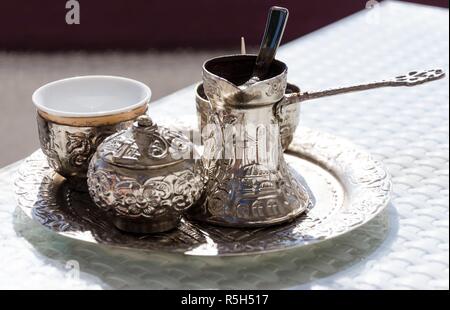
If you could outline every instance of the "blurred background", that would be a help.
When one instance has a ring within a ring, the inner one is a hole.
[[[288,0],[229,0],[223,1],[201,0],[178,1],[146,0],[32,0],[28,1],[0,0],[0,139],[1,143],[0,167],[21,159],[39,147],[35,122],[35,110],[31,102],[31,95],[37,87],[54,80],[77,75],[100,74],[119,75],[141,80],[152,88],[153,94],[152,101],[201,80],[201,65],[206,59],[219,55],[239,52],[240,37],[245,36],[248,52],[256,52],[263,32],[268,9],[273,5],[285,6],[290,9],[290,16],[283,43],[291,41],[373,5],[374,1],[350,0],[326,0],[310,1]],[[67,24],[66,15],[75,1],[80,8],[80,24]],[[412,0],[411,2],[448,8],[449,0]]]

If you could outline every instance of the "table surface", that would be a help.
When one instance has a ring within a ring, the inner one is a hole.
[[[206,258],[115,249],[67,239],[48,231],[24,216],[16,207],[13,182],[19,162],[0,170],[0,289],[51,289],[165,288],[174,289],[226,288],[365,289],[449,289],[449,80],[447,76],[442,80],[412,88],[388,88],[321,99],[303,104],[301,120],[302,125],[332,133],[349,139],[372,152],[375,158],[383,162],[393,177],[394,191],[391,203],[385,212],[366,225],[339,238],[303,248],[276,253],[244,257]],[[415,69],[442,68],[449,73],[449,10],[398,2],[384,2],[378,9],[359,13],[283,46],[278,57],[289,65],[289,82],[301,85],[302,90],[313,90],[332,86],[392,77]],[[196,121],[193,87],[189,87],[151,104],[150,114],[157,122],[166,123],[169,115],[192,123]]]

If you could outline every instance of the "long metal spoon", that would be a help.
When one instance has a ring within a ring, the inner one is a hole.
[[[252,75],[250,79],[240,86],[240,88],[245,88],[265,78],[274,59],[282,38],[287,21],[289,13],[288,9],[274,6],[270,9],[263,38]]]

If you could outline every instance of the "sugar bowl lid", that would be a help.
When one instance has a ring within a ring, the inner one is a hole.
[[[177,164],[183,161],[191,156],[192,144],[187,137],[182,134],[160,126],[154,123],[148,115],[142,115],[137,118],[136,122],[128,129],[117,133],[107,138],[98,149],[98,154],[100,158],[109,163],[116,166],[132,169],[158,169]]]

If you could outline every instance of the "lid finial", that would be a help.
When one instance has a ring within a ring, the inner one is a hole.
[[[147,115],[142,115],[137,118],[137,123],[139,127],[150,127],[154,125],[154,124],[151,118]]]

